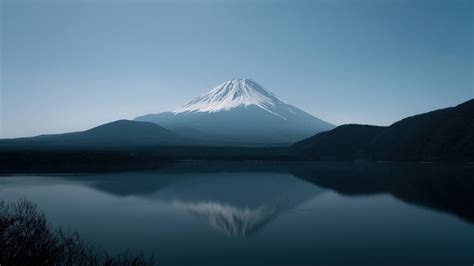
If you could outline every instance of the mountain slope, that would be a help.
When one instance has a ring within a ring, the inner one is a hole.
[[[330,131],[322,132],[302,141],[295,143],[292,147],[300,152],[300,153],[310,155],[313,157],[339,158],[338,159],[344,158],[348,159],[353,158],[358,158],[366,156],[369,154],[372,140],[386,128],[384,127],[365,125],[347,124],[349,125],[342,125]]]
[[[55,147],[62,146],[67,147],[112,146],[116,147],[127,146],[166,145],[177,144],[186,141],[176,134],[168,130],[153,123],[145,122],[140,122],[125,120],[120,120],[102,125],[85,131],[61,134],[45,135],[34,137],[11,139],[0,140],[0,148],[17,147]]]
[[[251,79],[233,79],[219,85],[181,107],[176,108],[168,112],[147,115],[135,118],[136,121],[145,121],[159,124],[179,134],[190,138],[211,141],[220,141],[250,143],[290,143],[307,137],[319,132],[333,128],[334,126],[311,115],[283,101]]]
[[[305,156],[314,157],[331,158],[335,157],[344,158],[370,158],[378,160],[421,161],[452,160],[474,160],[474,99],[454,107],[434,111],[406,118],[387,127],[380,127],[361,125],[346,125],[340,126],[328,132],[319,133],[312,137],[294,144],[293,148]]]
[[[406,118],[393,124],[374,138],[372,142],[372,154],[374,158],[390,160],[415,160],[413,161],[426,160],[428,161],[441,159],[474,158],[474,99],[454,107],[438,110]]]

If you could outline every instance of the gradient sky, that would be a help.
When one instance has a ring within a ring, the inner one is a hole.
[[[232,78],[252,78],[284,100],[318,117],[334,124],[355,123],[388,125],[404,117],[431,110],[455,105],[474,97],[473,25],[474,21],[474,1],[419,1],[397,0],[361,1],[179,1],[45,1],[1,0],[1,118],[0,137],[15,137],[82,130],[118,119],[130,119],[143,114],[161,112],[185,103],[210,88]]]

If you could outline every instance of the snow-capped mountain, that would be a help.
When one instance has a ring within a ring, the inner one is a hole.
[[[167,112],[138,117],[134,120],[153,122],[165,127],[185,137],[209,141],[218,141],[242,143],[290,143],[333,128],[334,126],[311,115],[287,103],[280,99],[270,91],[264,88],[256,82],[250,79],[232,79],[213,88],[186,104]]]
[[[217,86],[185,105],[174,109],[172,112],[176,114],[186,112],[210,112],[227,111],[236,107],[254,105],[286,120],[286,118],[279,113],[283,114],[286,110],[280,110],[286,108],[289,112],[294,112],[293,107],[285,103],[277,97],[271,92],[267,90],[251,79],[232,79]]]

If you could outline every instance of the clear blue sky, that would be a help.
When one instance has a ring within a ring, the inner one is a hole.
[[[163,111],[184,103],[201,94],[205,90],[231,78],[252,78],[288,102],[318,117],[335,124],[356,123],[388,125],[401,118],[434,109],[455,105],[474,97],[473,41],[474,1],[420,1],[398,0],[358,1],[158,1],[47,1],[1,0],[1,137],[14,137],[82,130],[114,120]]]

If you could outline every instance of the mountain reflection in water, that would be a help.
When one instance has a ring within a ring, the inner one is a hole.
[[[333,162],[290,162],[286,163],[258,162],[194,162],[183,163],[153,171],[110,173],[106,174],[31,176],[0,176],[0,198],[7,200],[25,198],[38,204],[51,223],[79,232],[85,240],[102,246],[113,253],[128,249],[146,254],[155,254],[161,264],[166,265],[405,265],[465,265],[471,263],[474,243],[474,164],[365,163]]]
[[[265,203],[269,209],[267,201],[286,195],[288,202],[286,207],[275,207],[277,213],[293,208],[317,195],[325,189],[329,189],[344,195],[354,196],[365,195],[389,194],[407,203],[453,214],[473,224],[474,221],[474,164],[400,163],[305,162],[295,163],[201,163],[181,164],[155,172],[109,174],[100,176],[100,180],[95,180],[90,184],[98,189],[119,195],[131,195],[160,198],[172,202],[183,202],[190,206],[205,202],[211,202],[227,206],[233,206],[241,210],[246,208],[257,209]],[[300,182],[288,177],[288,173],[298,178]],[[88,176],[80,176],[76,179],[83,180]],[[246,173],[242,178],[238,173]],[[213,174],[212,178],[208,177],[209,172]],[[316,186],[307,186],[312,183]]]
[[[245,208],[241,209],[230,205],[217,202],[199,202],[195,203],[175,202],[174,206],[184,209],[201,218],[212,226],[230,236],[237,237],[245,236],[270,220],[276,215],[276,208],[269,206],[264,206],[254,209]]]
[[[295,176],[312,183],[321,188],[327,188],[344,195],[354,196],[384,194],[389,194],[405,202],[423,207],[454,214],[468,222],[474,223],[474,164],[405,163],[318,163],[316,164],[304,164],[297,167],[292,167],[292,172]]]
[[[284,213],[294,209],[320,194],[323,190],[304,181],[292,177],[286,174],[276,173],[249,172],[244,175],[237,173],[227,173],[223,172],[213,177],[197,174],[192,177],[177,178],[174,182],[170,183],[159,191],[149,196],[167,202],[178,208],[188,212],[222,232],[231,237],[244,237],[256,232],[265,225]]]

